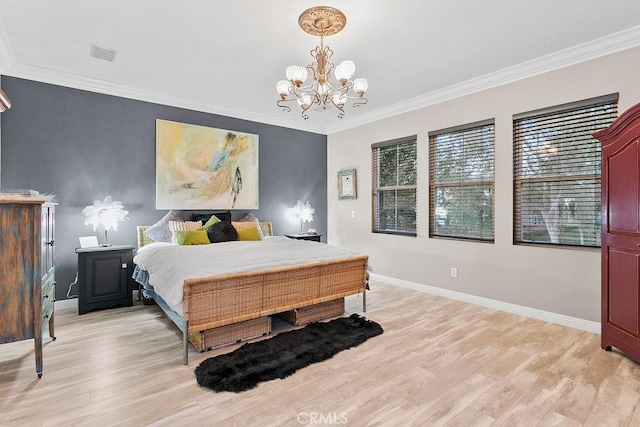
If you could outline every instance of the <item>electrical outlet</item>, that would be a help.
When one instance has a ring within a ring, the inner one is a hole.
[[[458,272],[457,268],[453,267],[451,269],[451,277],[456,278],[457,278]]]

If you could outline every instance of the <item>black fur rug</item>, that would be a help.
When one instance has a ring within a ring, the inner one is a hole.
[[[261,382],[289,376],[299,369],[308,365],[329,359],[340,351],[354,347],[364,342],[369,338],[382,334],[383,330],[379,324],[353,313],[350,317],[335,319],[325,323],[320,322],[312,323],[303,328],[281,333],[271,338],[257,342],[246,344],[232,352],[207,359],[200,364],[195,370],[198,384],[212,389],[217,392],[225,391],[240,392],[254,388]]]

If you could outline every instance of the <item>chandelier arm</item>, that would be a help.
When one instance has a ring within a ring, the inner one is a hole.
[[[329,61],[332,56],[333,56],[334,52],[329,46],[326,46],[325,49],[326,59],[328,63],[330,63]],[[332,63],[331,65],[333,65]]]
[[[306,112],[314,103],[315,102],[311,102],[306,108],[303,106],[301,106],[302,110],[301,112],[301,116],[306,120],[310,117],[308,115]]]
[[[283,109],[283,111],[291,112],[291,108],[287,105],[284,104],[284,102],[289,102],[294,100],[292,99],[282,99],[277,101],[277,105]]]
[[[298,99],[300,96],[300,94],[298,94],[304,90],[302,87],[297,87],[292,85],[289,89],[289,93]]]
[[[352,107],[359,107],[368,103],[368,99],[363,97],[358,97],[357,100],[352,103]]]
[[[332,92],[339,93],[342,95],[344,95],[347,93],[348,89],[340,83],[338,81],[337,83],[327,79],[325,83],[329,88]]]
[[[298,88],[296,87],[291,87],[290,93],[296,98],[292,99],[287,99],[287,101],[294,101],[303,100],[305,95],[309,96],[312,101],[310,105],[312,105],[316,96],[317,96],[315,90],[310,86],[303,86]]]
[[[308,86],[313,87],[315,83],[318,79],[317,63],[313,62],[312,64],[308,64],[307,67],[309,74],[312,78],[312,82]]]
[[[332,77],[335,79],[334,73],[335,67],[334,63],[328,62],[327,61],[326,74],[326,82],[332,87],[332,89],[335,84],[336,83],[331,81]],[[341,87],[340,82],[336,82],[340,85]]]
[[[338,117],[338,118],[342,119],[345,113],[344,108],[335,103],[332,97],[330,99],[331,104],[337,109],[339,110]]]
[[[318,54],[320,53],[320,48],[321,47],[317,46],[312,49],[311,49],[309,53],[314,59],[314,64],[316,63]]]

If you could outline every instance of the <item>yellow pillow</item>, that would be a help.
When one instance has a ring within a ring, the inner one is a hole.
[[[178,230],[174,232],[176,239],[176,243],[179,245],[192,245],[209,244],[210,242],[206,230]]]
[[[177,245],[177,241],[175,233],[176,231],[199,230],[202,228],[202,221],[168,221],[169,228],[172,233],[171,242]]]
[[[237,241],[257,241],[262,240],[263,237],[258,222],[248,221],[250,222],[231,222],[237,232]]]

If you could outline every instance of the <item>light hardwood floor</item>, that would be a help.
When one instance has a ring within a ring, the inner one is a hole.
[[[177,330],[156,306],[136,305],[132,307],[99,311],[79,316],[75,310],[58,310],[56,330],[57,340],[44,346],[44,375],[39,381],[35,373],[32,341],[0,345],[0,425],[92,425],[189,425],[264,426],[333,424],[355,426],[445,425],[450,426],[593,426],[640,426],[640,366],[619,353],[600,350],[598,335],[376,282],[368,296],[367,317],[382,324],[385,333],[319,364],[302,369],[289,378],[260,384],[256,389],[241,393],[216,393],[198,386],[192,371],[202,359],[236,348],[232,347],[203,354],[192,352],[190,366],[181,365],[181,338]],[[360,297],[347,298],[348,311],[360,311]]]

